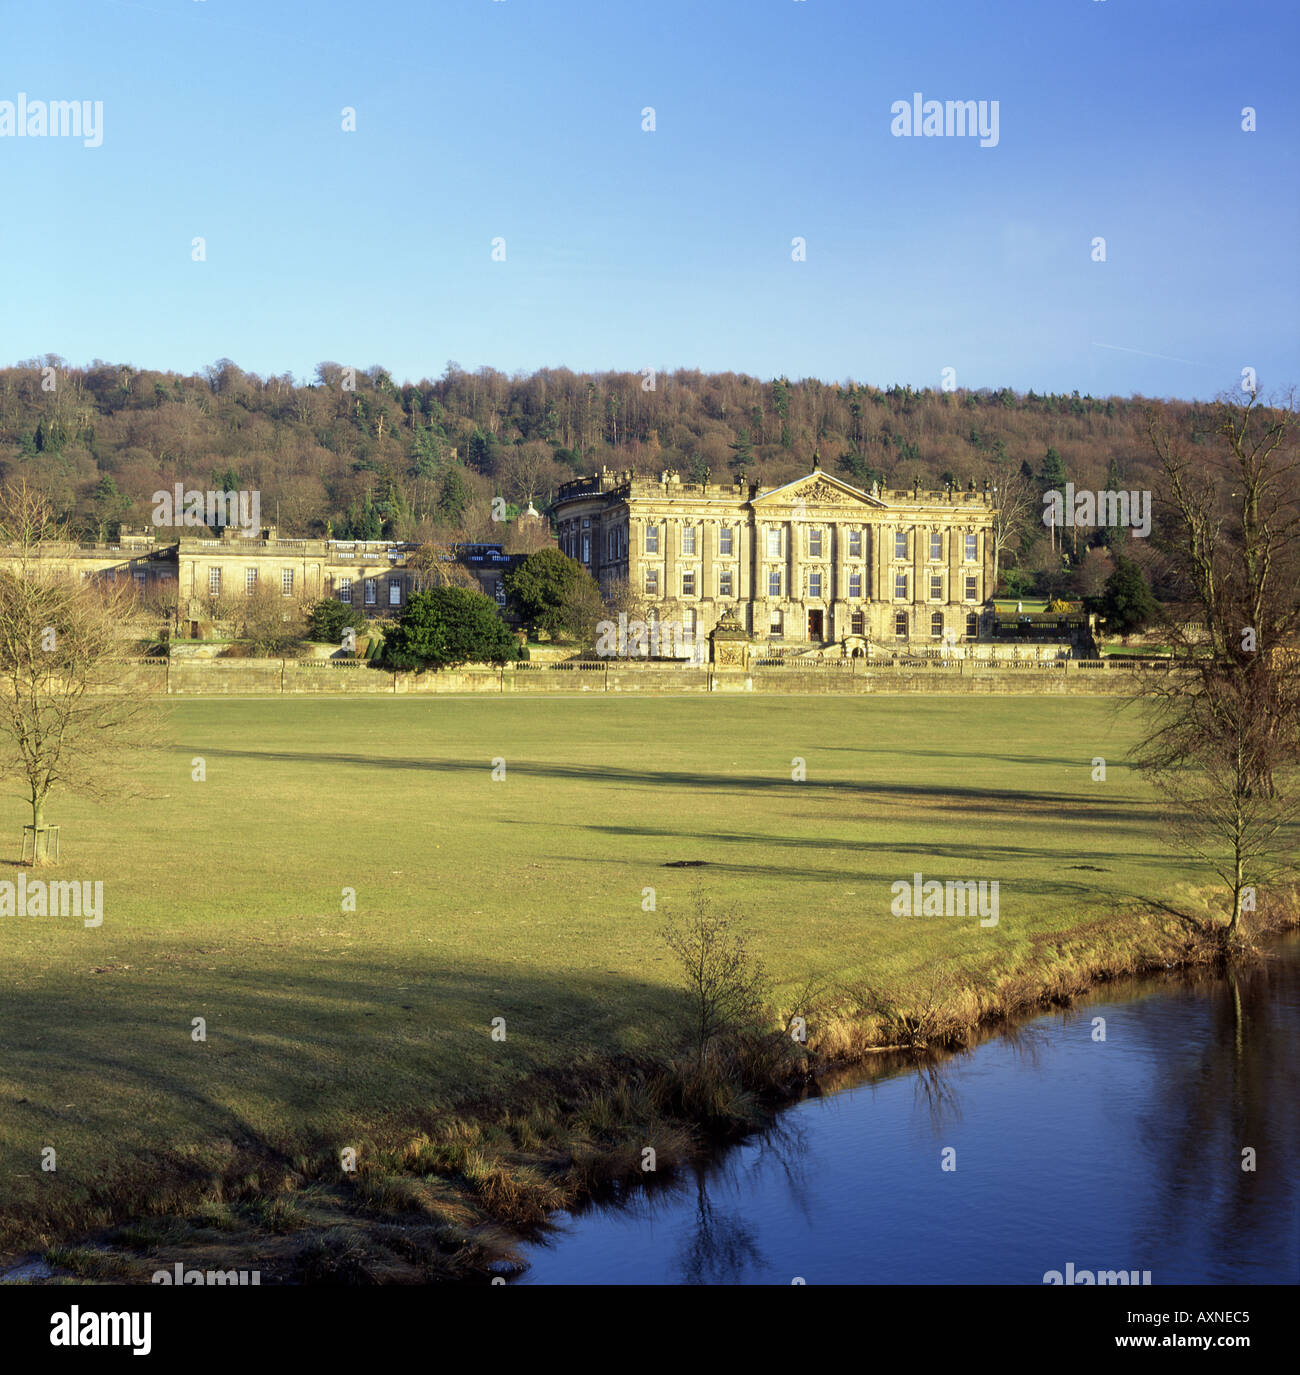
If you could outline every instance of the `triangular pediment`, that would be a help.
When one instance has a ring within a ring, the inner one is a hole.
[[[885,502],[820,469],[816,470],[758,497],[752,503],[755,507],[768,505],[782,507],[795,505],[809,507],[837,506],[842,507],[859,505],[876,509],[885,507]]]

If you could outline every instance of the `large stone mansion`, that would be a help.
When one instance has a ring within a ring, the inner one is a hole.
[[[607,471],[563,485],[552,508],[561,550],[586,566],[606,594],[627,583],[650,623],[677,629],[681,646],[702,645],[721,623],[722,634],[859,654],[990,638],[992,625],[994,495],[987,491],[862,491],[815,466],[810,474],[782,485],[686,483],[669,471],[654,479]],[[431,578],[415,557],[419,546],[394,542],[280,538],[274,526],[252,531],[229,527],[211,535],[127,529],[109,546],[43,546],[39,557],[83,576],[125,577],[175,594],[176,633],[185,638],[207,637],[231,600],[267,587],[302,600],[337,598],[372,616],[395,616]],[[461,563],[499,607],[506,603],[503,575],[523,556],[505,554],[499,544],[443,549],[441,557]]]
[[[994,581],[992,529],[995,511],[991,492],[862,491],[816,467],[806,476],[770,489],[751,484],[689,484],[667,471],[657,480],[608,471],[563,485],[554,506],[561,550],[584,564],[607,593],[624,580],[647,608],[647,618],[680,624],[688,640],[707,637],[727,613],[752,637],[860,652],[902,644],[965,643],[987,634]]]

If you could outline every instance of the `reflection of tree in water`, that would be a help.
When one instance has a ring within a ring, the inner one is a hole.
[[[1181,1016],[1135,1018],[1134,1031],[1150,1044],[1162,1069],[1155,1100],[1142,1118],[1141,1139],[1152,1159],[1151,1177],[1157,1186],[1139,1235],[1152,1249],[1165,1250],[1178,1238],[1196,1237],[1202,1253],[1237,1271],[1281,1259],[1275,1247],[1286,1236],[1296,1205],[1295,1163],[1300,1150],[1300,1119],[1294,1108],[1300,1097],[1300,1073],[1294,1048],[1300,1036],[1300,958],[1293,942],[1275,960],[1230,973],[1198,990],[1200,996],[1173,1004]],[[1257,1151],[1255,1173],[1241,1170],[1244,1147]],[[1188,1057],[1189,1030],[1196,1037],[1197,1053]],[[1293,1263],[1295,1238],[1288,1239]]]
[[[952,1062],[950,1058],[942,1060],[935,1058],[917,1066],[915,1073],[914,1086],[914,1105],[918,1110],[923,1106],[927,1107],[932,1132],[937,1135],[946,1127],[961,1120],[961,1104],[954,1077],[951,1072]]]
[[[1019,1024],[1012,1022],[999,1027],[999,1040],[1025,1068],[1038,1070],[1041,1066],[1042,1055],[1045,1050],[1050,1049],[1050,1033],[1053,1028],[1039,1013],[1034,1021]]]
[[[675,1266],[684,1283],[695,1284],[740,1283],[750,1269],[757,1271],[763,1269],[763,1257],[753,1230],[738,1213],[719,1210],[713,1204],[708,1194],[707,1169],[695,1170],[696,1198],[692,1232],[676,1257]]]
[[[805,1118],[798,1111],[779,1114],[756,1135],[728,1147],[701,1164],[645,1177],[634,1185],[603,1188],[570,1210],[573,1217],[610,1215],[651,1225],[660,1222],[676,1227],[687,1224],[687,1197],[694,1195],[692,1232],[674,1262],[685,1283],[739,1283],[749,1270],[760,1271],[765,1263],[754,1232],[738,1213],[718,1206],[715,1200],[720,1196],[746,1206],[760,1190],[756,1186],[761,1175],[774,1174],[785,1182],[791,1198],[804,1217],[812,1218],[807,1167],[810,1154]],[[568,1242],[572,1236],[562,1222],[536,1241],[547,1249]]]
[[[778,1114],[767,1127],[740,1146],[724,1152],[693,1172],[695,1203],[692,1233],[674,1262],[685,1283],[739,1283],[749,1270],[761,1271],[766,1264],[754,1230],[738,1212],[720,1208],[715,1200],[722,1196],[748,1207],[754,1198],[766,1192],[758,1182],[766,1175],[783,1182],[794,1207],[810,1222],[813,1218],[808,1170],[811,1153],[808,1130],[810,1122],[803,1112],[793,1110]]]
[[[960,1084],[962,1071],[970,1065],[973,1052],[986,1042],[994,1041],[1028,1069],[1040,1069],[1043,1051],[1050,1048],[1050,1027],[1042,1023],[1042,1013],[1034,1012],[1034,1021],[1020,1023],[1009,1021],[985,1029],[973,1039],[971,1044],[954,1050],[933,1049],[914,1053],[907,1071],[914,1077],[914,1106],[927,1108],[932,1133],[939,1135],[962,1119]]]
[[[812,1218],[807,1171],[810,1153],[804,1114],[794,1111],[778,1115],[763,1131],[745,1143],[745,1147],[729,1150],[694,1171],[695,1203],[691,1234],[676,1258],[675,1266],[685,1283],[741,1283],[749,1271],[760,1272],[766,1264],[756,1233],[739,1212],[720,1208],[715,1200],[720,1195],[736,1200],[744,1209],[761,1191],[756,1182],[766,1174],[782,1179],[795,1206],[808,1220]]]
[[[756,1151],[747,1171],[753,1180],[768,1172],[783,1178],[790,1197],[804,1218],[812,1219],[807,1171],[811,1152],[803,1114],[792,1110],[778,1116],[755,1142]]]

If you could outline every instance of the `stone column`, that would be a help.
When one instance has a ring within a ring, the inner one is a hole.
[[[838,519],[830,523],[823,534],[830,559],[827,572],[828,587],[827,591],[828,623],[825,628],[825,637],[830,640],[841,638],[848,630],[841,628],[841,620],[848,621],[843,609],[847,595],[846,576],[843,564],[842,547],[845,537],[844,527]]]
[[[918,521],[914,525],[912,534],[913,548],[912,569],[912,605],[925,609],[928,605],[928,586],[925,581],[926,577],[926,559],[928,555],[928,529]],[[928,635],[928,618],[925,622],[925,631]]]
[[[629,509],[627,532],[627,578],[630,590],[637,595],[644,595],[644,573],[642,563],[644,544],[644,522]]]
[[[718,521],[709,519],[700,521],[698,532],[700,543],[700,586],[698,590],[701,602],[715,603],[718,595],[715,579],[714,545],[718,538]]]
[[[979,591],[983,594],[981,600],[987,600],[991,598],[996,590],[992,548],[993,544],[991,530],[987,527],[982,530],[980,535],[983,555],[982,562],[983,575],[982,584]]]
[[[948,600],[949,605],[961,605],[963,588],[959,584],[962,535],[956,524],[949,524],[947,532],[949,546],[948,571],[949,575]]]
[[[768,626],[765,619],[770,619],[768,604],[768,570],[765,565],[768,560],[768,530],[760,519],[754,521],[754,617],[754,633],[758,632],[759,620],[763,620],[762,635],[768,634]]]
[[[786,617],[795,616],[797,633],[791,637],[789,624],[785,628],[786,637],[804,640],[807,635],[807,626],[803,587],[803,551],[800,546],[805,533],[803,525],[795,521],[792,514],[784,526],[786,546],[786,596],[790,608]]]

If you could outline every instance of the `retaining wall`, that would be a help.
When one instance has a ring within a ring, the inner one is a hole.
[[[394,672],[371,669],[360,661],[252,659],[226,660],[134,660],[125,670],[123,686],[152,693],[189,696],[351,694],[371,695],[487,693],[564,694],[591,693],[766,693],[789,694],[954,693],[1127,695],[1142,675],[1169,671],[1167,666],[1118,661],[1068,660],[993,666],[971,661],[864,665],[862,661],[830,662],[820,665],[757,666],[747,669],[718,669],[676,664],[607,662],[577,664],[473,666],[439,672]]]

